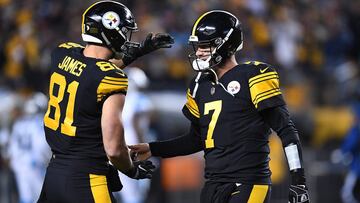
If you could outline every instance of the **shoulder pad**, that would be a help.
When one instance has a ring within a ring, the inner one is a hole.
[[[254,77],[259,75],[263,75],[264,76],[268,74],[275,73],[277,75],[275,68],[269,64],[263,62],[255,61],[250,61],[245,63],[246,64],[249,66],[251,66],[249,72],[250,73],[249,76],[250,79]]]
[[[63,43],[58,46],[60,48],[70,49],[73,48],[83,48],[85,47],[81,45],[76,43],[70,42],[65,42],[67,43]]]
[[[250,66],[254,69],[259,69],[257,70],[262,69],[272,66],[271,65],[264,62],[258,61],[246,61],[248,62],[243,63]]]
[[[101,61],[96,62],[96,66],[99,67],[100,70],[104,72],[120,72],[118,73],[121,74],[125,75],[124,71],[116,66],[115,64],[108,61],[103,61],[99,60]],[[109,73],[105,73],[107,74]]]

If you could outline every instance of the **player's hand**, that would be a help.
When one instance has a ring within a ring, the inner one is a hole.
[[[307,189],[306,185],[290,185],[289,190],[289,199],[288,203],[308,203],[310,202],[309,197],[308,189]]]
[[[141,56],[149,53],[161,48],[171,48],[171,47],[174,42],[174,38],[170,35],[167,33],[158,33],[154,36],[153,37],[153,33],[149,33],[143,42],[142,42],[140,47],[141,51]]]
[[[124,174],[131,178],[136,179],[148,179],[152,178],[153,170],[154,172],[155,167],[151,161],[147,160],[145,161],[134,161],[133,163],[134,167]]]
[[[150,158],[152,156],[149,145],[148,143],[142,143],[128,146],[130,150],[131,149],[130,153],[133,158],[133,160],[140,161],[146,160]]]
[[[125,55],[124,56],[122,60],[125,65],[129,64],[138,58],[149,53],[161,48],[171,48],[172,44],[174,43],[174,39],[170,34],[166,33],[158,33],[153,36],[153,33],[149,33],[145,39],[139,46],[122,46],[124,47],[123,51]]]

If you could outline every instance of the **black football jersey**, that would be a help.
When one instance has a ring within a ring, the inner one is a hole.
[[[270,128],[264,121],[258,112],[261,110],[285,104],[279,86],[279,78],[277,73],[270,65],[259,62],[249,62],[244,64],[238,65],[224,74],[219,80],[218,84],[214,83],[213,74],[208,73],[204,73],[193,79],[187,92],[187,102],[184,106],[183,111],[184,115],[190,120],[198,125],[200,129],[200,135],[205,147],[204,151],[205,165],[205,178],[216,181],[235,182],[254,184],[270,184],[269,155],[268,137],[271,132]]]
[[[86,160],[98,160],[103,163],[108,160],[107,159],[102,140],[101,119],[103,102],[109,96],[116,93],[127,94],[128,79],[124,72],[109,61],[86,57],[83,54],[83,46],[73,43],[64,43],[53,50],[51,57],[51,66],[49,88],[49,97],[48,108],[44,118],[44,126],[47,141],[55,155],[66,157],[73,159]],[[96,167],[96,161],[93,166]]]

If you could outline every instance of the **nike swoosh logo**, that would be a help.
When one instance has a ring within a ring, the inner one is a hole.
[[[260,73],[264,73],[269,67],[268,67],[264,69],[260,69]]]

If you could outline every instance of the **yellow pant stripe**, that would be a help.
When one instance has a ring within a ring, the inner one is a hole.
[[[247,203],[263,203],[266,197],[268,190],[269,186],[267,185],[254,185],[251,193]]]
[[[106,176],[102,175],[99,175],[89,174],[90,180],[90,184],[92,193],[95,203],[111,203],[111,199],[110,196],[108,189]]]

